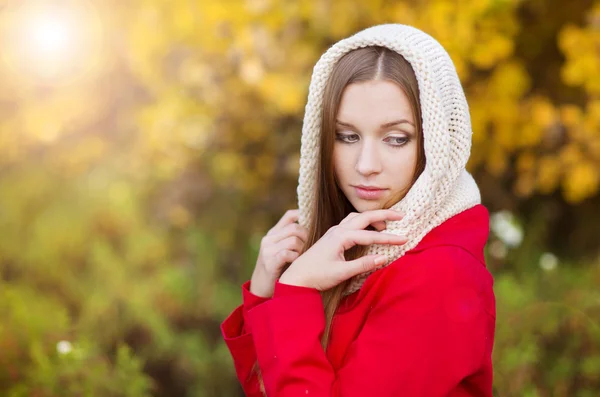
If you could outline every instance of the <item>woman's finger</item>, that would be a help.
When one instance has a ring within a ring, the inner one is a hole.
[[[386,229],[387,227],[384,221],[375,221],[370,224],[375,230],[382,231]],[[355,218],[355,217],[360,215],[359,213],[355,212],[350,212],[339,225],[348,226],[348,222]]]
[[[338,224],[343,225],[344,225],[352,219],[359,215],[359,213],[357,212],[351,212]]]
[[[373,222],[371,225],[378,231],[382,231],[387,229],[387,225],[386,225],[385,221],[376,221],[378,222]]]
[[[338,233],[341,239],[341,244],[344,250],[347,250],[356,245],[388,244],[393,245],[401,245],[407,242],[406,237],[382,232],[363,230],[356,230],[340,229]]]
[[[297,236],[290,236],[280,241],[274,249],[278,251],[285,250],[295,251],[299,253],[301,252],[304,246],[304,242]]]
[[[274,255],[269,261],[266,265],[272,272],[276,273],[280,271],[283,266],[287,263],[291,263],[299,257],[299,253],[294,251],[288,250],[281,250]]]
[[[344,224],[344,227],[348,229],[364,229],[371,224],[379,222],[383,222],[387,220],[394,221],[400,220],[404,217],[402,214],[394,210],[388,210],[376,210],[366,211],[357,215]]]
[[[299,209],[294,209],[292,210],[288,210],[276,224],[268,231],[267,235],[273,234],[277,232],[286,226],[297,221],[299,218]]]
[[[340,272],[339,277],[344,280],[346,280],[357,275],[367,272],[380,266],[384,264],[387,260],[386,256],[380,255],[367,255],[354,260],[345,262],[341,264],[338,268]]]
[[[308,239],[308,230],[304,227],[296,223],[292,223],[275,232],[267,238],[273,243],[277,243],[291,236],[295,236],[299,238],[305,243]]]

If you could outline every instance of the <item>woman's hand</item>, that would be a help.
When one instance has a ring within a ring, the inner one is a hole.
[[[302,251],[305,243],[308,237],[308,231],[302,226],[297,223],[299,212],[298,210],[288,210],[273,228],[262,238],[259,252],[257,260],[250,284],[250,292],[257,296],[266,297],[272,297],[276,281],[279,277],[285,265],[294,261]]]
[[[351,213],[338,225],[331,228],[309,249],[292,263],[290,267],[284,272],[279,281],[285,284],[314,288],[320,291],[327,290],[356,275],[366,272],[383,264],[386,260],[386,256],[372,255],[365,256],[351,261],[345,261],[344,252],[355,245],[388,244],[400,245],[406,243],[406,237],[377,231],[363,230],[371,224],[378,230],[383,230],[385,226],[384,220],[396,221],[402,219],[402,214],[393,210],[373,210],[360,213]]]

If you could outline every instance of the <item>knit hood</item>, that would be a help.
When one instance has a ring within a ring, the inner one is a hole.
[[[384,24],[368,28],[336,43],[323,54],[313,69],[302,129],[299,183],[297,190],[299,211],[299,223],[308,228],[316,201],[317,178],[320,144],[320,130],[324,89],[334,65],[343,55],[355,49],[368,46],[383,46],[400,54],[412,65],[419,86],[426,167],[404,198],[390,208],[403,212],[405,216],[401,221],[387,222],[387,233],[406,236],[408,240],[403,246],[371,245],[367,254],[384,254],[388,259],[383,268],[415,247],[428,232],[453,216],[480,203],[480,192],[475,182],[465,168],[470,153],[472,132],[468,105],[453,63],[444,48],[429,35],[413,27],[399,24]],[[348,285],[344,295],[357,291],[372,271],[355,277]]]

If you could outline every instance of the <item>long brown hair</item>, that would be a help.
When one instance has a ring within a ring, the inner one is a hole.
[[[340,223],[349,213],[356,211],[344,194],[336,181],[333,160],[333,149],[335,138],[335,122],[344,90],[350,84],[376,80],[383,80],[395,83],[400,87],[408,98],[412,109],[417,131],[417,161],[412,180],[411,187],[425,168],[425,155],[424,151],[421,112],[418,83],[412,67],[400,54],[385,47],[369,46],[349,51],[335,64],[325,87],[321,120],[320,151],[317,175],[318,177],[315,207],[310,220],[309,237],[305,244],[303,252],[307,250],[321,238],[329,228]],[[321,293],[325,311],[326,326],[321,342],[325,352],[327,348],[334,314],[343,296],[343,292],[348,284],[349,280]],[[369,247],[363,246],[356,246],[345,252],[345,260],[352,260],[363,256]],[[404,191],[386,203],[383,208],[389,208],[401,199],[407,192]],[[262,378],[257,363],[253,368],[257,373],[261,389],[266,396]]]

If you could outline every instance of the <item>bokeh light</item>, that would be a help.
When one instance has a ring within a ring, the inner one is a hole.
[[[34,15],[25,28],[29,33],[31,43],[30,50],[37,53],[42,57],[63,57],[68,54],[69,50],[73,50],[73,40],[76,30],[73,22],[61,15]]]
[[[5,15],[2,22],[2,44],[4,49],[0,59],[12,74],[21,79],[30,80],[35,83],[58,85],[87,77],[103,63],[103,26],[97,10],[87,2],[38,3],[18,3],[3,11]]]

